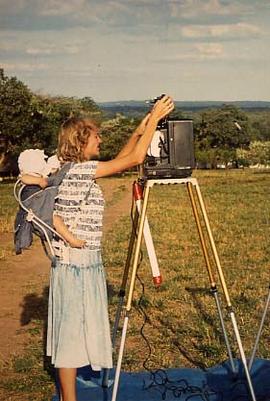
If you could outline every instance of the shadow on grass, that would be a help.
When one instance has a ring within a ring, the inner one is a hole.
[[[120,288],[115,286],[116,285],[113,285],[108,282],[107,283],[107,291],[109,304],[113,299],[118,299],[119,301],[119,296]],[[115,298],[116,297],[118,298]]]
[[[50,358],[46,356],[46,344],[47,328],[48,306],[49,286],[44,287],[41,297],[35,293],[25,295],[22,305],[22,311],[20,321],[22,326],[28,325],[32,323],[33,327],[30,328],[29,331],[34,334],[42,333],[42,344],[43,366],[44,369],[54,380],[55,376],[55,371],[53,367],[50,362]]]
[[[192,329],[188,330],[184,322],[178,321],[178,325],[176,326],[167,320],[159,318],[159,320],[174,336],[172,343],[187,361],[188,361],[194,366],[203,370],[208,368],[207,358],[214,357],[220,359],[220,349],[204,343],[203,339],[199,340],[198,344],[191,339],[193,349],[185,345],[181,339],[182,335],[188,338],[194,336],[200,338],[202,331],[197,327],[198,331],[192,334]],[[225,341],[219,318],[218,311],[213,315],[213,310],[207,312],[207,305],[204,304],[201,298],[213,297],[212,301],[215,306],[215,300],[209,288],[200,288],[186,287],[185,290],[190,294],[190,300],[193,304],[198,312],[200,323],[200,327],[211,327],[211,332],[214,338],[219,340],[218,343],[221,344],[221,348],[225,347]],[[233,357],[235,357],[235,351],[232,350]],[[196,353],[196,350],[199,351],[199,357]]]
[[[194,305],[199,312],[202,319],[203,319],[204,323],[211,327],[212,330],[215,334],[215,338],[218,338],[220,343],[224,343],[224,333],[223,335],[220,319],[218,312],[218,309],[216,309],[216,314],[214,317],[209,314],[200,299],[200,296],[208,296],[212,298],[214,304],[216,305],[216,302],[214,294],[210,289],[202,288],[194,288],[186,287],[186,289],[190,294]],[[218,293],[216,293],[217,302],[221,301]],[[223,320],[225,315],[223,307],[222,314]],[[235,354],[233,350],[232,349],[232,353]],[[222,306],[220,302],[221,310]]]
[[[44,287],[42,295],[40,296],[34,293],[30,294],[27,294],[24,298],[22,305],[23,309],[21,315],[20,321],[22,326],[30,324],[30,323],[38,320],[46,323],[47,319],[47,308],[48,302],[49,286]]]

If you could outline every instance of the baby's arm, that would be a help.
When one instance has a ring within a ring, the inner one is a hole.
[[[41,187],[41,188],[45,188],[48,186],[48,182],[47,178],[40,176],[35,176],[28,174],[24,174],[20,178],[24,185],[37,185]]]
[[[86,241],[79,239],[72,234],[63,221],[63,219],[59,216],[54,214],[53,219],[53,224],[57,232],[68,242],[71,247],[76,248],[82,248],[86,243]]]

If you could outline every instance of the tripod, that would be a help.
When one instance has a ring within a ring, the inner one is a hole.
[[[200,241],[210,283],[210,291],[215,300],[227,350],[230,361],[232,372],[236,375],[236,370],[225,326],[216,284],[210,261],[209,253],[207,248],[201,223],[199,209],[201,213],[205,226],[214,260],[226,302],[227,310],[230,316],[234,333],[244,369],[252,401],[256,401],[247,363],[235,316],[220,263],[203,200],[197,180],[194,178],[182,178],[184,179],[139,180],[134,185],[134,191],[135,197],[138,190],[138,186],[141,186],[140,190],[143,200],[139,213],[137,208],[134,219],[134,225],[129,245],[128,254],[122,281],[121,289],[119,293],[120,297],[121,308],[122,308],[128,276],[132,260],[132,269],[127,300],[124,309],[124,319],[118,357],[112,396],[112,401],[116,401],[123,355],[125,344],[129,317],[132,305],[132,300],[134,291],[139,258],[142,239],[150,190],[154,185],[185,184],[188,192],[193,213],[198,231]],[[115,338],[118,327],[120,317],[118,316],[114,327],[113,344],[115,343]],[[196,193],[196,200],[194,194],[194,188]]]

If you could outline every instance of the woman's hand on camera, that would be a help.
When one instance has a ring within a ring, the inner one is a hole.
[[[171,97],[167,95],[166,95],[156,102],[152,109],[151,114],[152,116],[158,119],[158,121],[162,119],[168,115],[174,108],[174,103]]]

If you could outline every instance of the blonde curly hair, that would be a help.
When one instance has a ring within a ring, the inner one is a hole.
[[[87,146],[88,139],[92,132],[95,132],[98,127],[96,123],[92,120],[84,118],[79,118],[71,117],[64,122],[61,127],[58,137],[58,144],[57,155],[60,162],[82,162],[87,160],[84,155],[84,151],[86,144]]]

